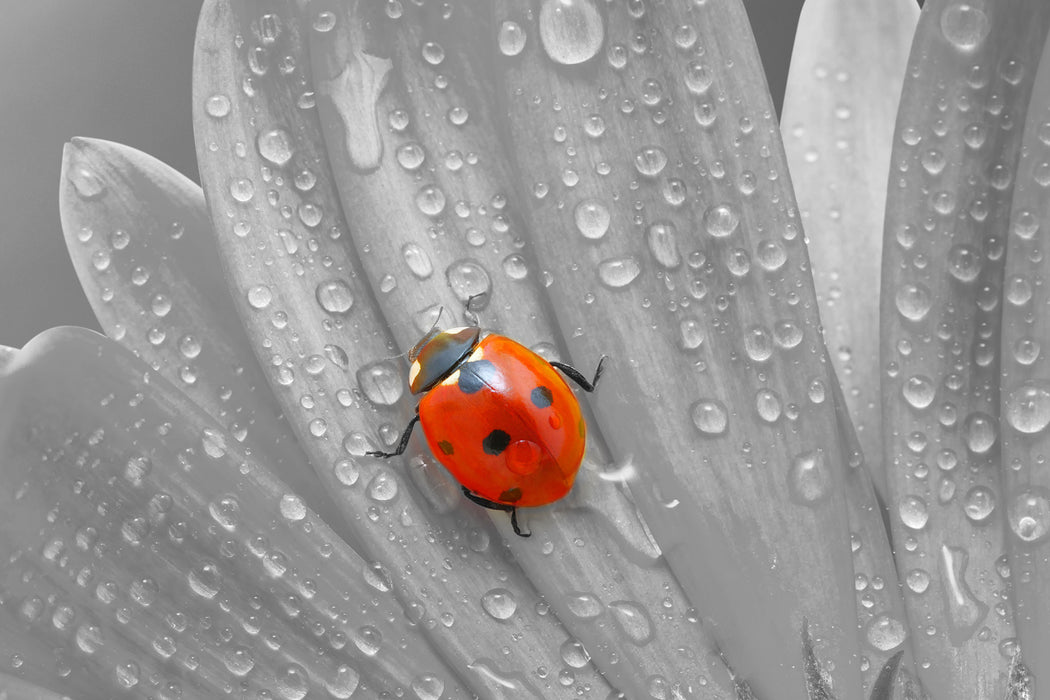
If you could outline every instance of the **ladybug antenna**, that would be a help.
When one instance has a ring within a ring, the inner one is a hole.
[[[411,349],[407,353],[408,361],[413,363],[424,347],[433,337],[439,333],[438,326],[445,308],[442,304],[439,309],[433,323],[429,329]]]

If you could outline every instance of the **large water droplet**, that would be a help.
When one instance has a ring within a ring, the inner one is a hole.
[[[1043,382],[1028,382],[1008,393],[1005,405],[1005,416],[1009,425],[1019,432],[1027,434],[1034,434],[1044,431],[1050,424],[1050,390]]]
[[[666,268],[671,269],[678,267],[682,261],[677,244],[677,233],[674,224],[670,222],[658,222],[651,225],[647,232],[647,239],[650,251],[657,263]]]
[[[914,530],[920,530],[925,527],[929,518],[929,514],[927,504],[923,499],[918,496],[912,495],[905,495],[900,499],[898,511],[902,523],[907,527]]]
[[[456,296],[465,305],[471,297],[490,295],[491,291],[491,279],[487,271],[478,263],[472,260],[466,259],[452,263],[446,270],[446,278],[450,288]]]
[[[991,450],[997,440],[998,428],[998,421],[988,414],[977,411],[967,416],[964,427],[964,436],[968,448],[976,454],[984,454]]]
[[[333,676],[325,681],[325,688],[329,695],[336,700],[349,700],[356,690],[360,682],[360,674],[354,669],[348,665],[342,664],[336,670]]]
[[[985,486],[977,485],[970,489],[964,498],[963,507],[966,517],[972,522],[977,523],[981,523],[987,520],[994,510],[996,505],[996,498],[994,492]]]
[[[898,290],[895,297],[896,306],[900,314],[907,319],[913,321],[920,321],[926,316],[931,307],[931,294],[928,288],[921,284],[912,284],[908,283],[901,286]]]
[[[633,644],[637,646],[643,646],[652,641],[654,634],[651,620],[647,611],[637,603],[629,601],[616,601],[609,604],[614,622],[624,636]]]
[[[481,600],[482,606],[486,613],[495,619],[500,620],[506,620],[513,616],[517,607],[517,602],[515,597],[512,592],[504,588],[495,588],[485,593]]]
[[[419,700],[440,700],[445,688],[444,684],[438,677],[431,675],[424,675],[413,679],[411,686],[413,692]]]
[[[402,397],[404,386],[404,381],[398,369],[389,361],[383,360],[361,367],[357,373],[358,385],[368,400],[377,405],[386,406],[395,404]]]
[[[936,395],[936,387],[931,379],[923,375],[916,375],[909,378],[904,384],[902,388],[902,393],[908,404],[917,409],[923,409],[929,406],[933,401]]]
[[[725,406],[719,401],[712,399],[703,399],[693,405],[691,413],[694,425],[703,435],[712,436],[722,435],[727,431],[729,418]]]
[[[279,509],[283,517],[290,521],[299,521],[304,519],[307,514],[306,506],[300,497],[294,494],[286,494],[281,497],[279,504]]]
[[[220,94],[216,94],[207,98],[205,102],[205,110],[209,116],[218,119],[225,117],[229,114],[231,107],[231,102],[227,96]]]
[[[656,177],[666,167],[668,160],[666,152],[661,148],[657,146],[646,146],[641,149],[635,154],[634,161],[636,169],[641,175],[648,177]]]
[[[789,469],[787,481],[790,495],[793,501],[801,505],[812,505],[821,501],[830,493],[831,477],[821,450],[803,452],[793,459]]]
[[[728,204],[720,204],[708,208],[703,215],[703,222],[705,230],[712,236],[718,238],[722,238],[731,235],[737,228],[739,224],[739,218],[734,208]]]
[[[627,286],[637,278],[641,271],[638,261],[634,256],[621,257],[606,259],[599,263],[598,270],[599,279],[607,286],[615,289]]]
[[[432,264],[430,258],[423,248],[414,243],[406,243],[402,248],[402,255],[411,272],[419,279],[426,279],[432,274],[433,270]]]
[[[585,592],[572,592],[568,594],[566,602],[570,611],[574,616],[585,619],[594,618],[603,613],[604,607],[600,600],[593,594]]]
[[[881,614],[872,619],[867,627],[865,635],[868,642],[874,649],[884,652],[889,652],[903,643],[907,634],[906,628],[902,622],[885,614]]]
[[[246,676],[255,666],[255,661],[251,649],[245,646],[237,645],[227,649],[223,655],[223,662],[227,669],[234,675],[238,677]]]
[[[105,194],[107,188],[105,184],[99,176],[92,170],[82,165],[76,165],[71,168],[69,178],[77,193],[82,199],[89,200],[93,200],[98,198]]]
[[[540,39],[545,51],[552,61],[566,65],[575,65],[591,59],[600,51],[603,42],[605,30],[604,22],[594,0],[544,0],[540,10],[539,21]]]
[[[941,545],[940,565],[949,624],[948,628],[949,638],[957,646],[970,639],[987,614],[988,606],[974,596],[965,579],[966,570],[968,565],[968,553],[964,548]]]
[[[498,34],[498,45],[501,52],[505,55],[510,57],[517,56],[524,48],[526,44],[527,36],[521,25],[513,21],[508,20],[502,22]]]
[[[574,218],[577,229],[584,237],[594,240],[602,238],[609,229],[611,218],[609,211],[603,204],[596,200],[583,200],[577,204],[574,210]]]
[[[267,161],[278,166],[282,166],[288,163],[293,155],[292,143],[290,134],[282,128],[276,128],[259,133],[257,140],[257,147],[260,154]]]
[[[335,314],[344,314],[350,311],[354,303],[354,299],[351,289],[345,281],[336,279],[320,283],[316,289],[316,298],[323,310]]]
[[[1041,487],[1031,487],[1022,491],[1012,499],[1008,508],[1008,519],[1011,529],[1018,538],[1028,543],[1035,543],[1043,540],[1050,531],[1050,491]]]
[[[990,31],[990,20],[984,11],[965,2],[951,4],[943,10],[940,20],[940,24],[943,35],[953,46],[962,51],[969,52],[974,50],[982,44]]]

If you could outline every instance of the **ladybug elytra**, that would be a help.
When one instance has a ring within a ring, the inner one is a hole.
[[[389,458],[405,452],[415,424],[420,422],[431,453],[455,476],[467,498],[486,508],[509,512],[514,533],[527,538],[518,525],[516,508],[548,505],[569,493],[582,460],[586,439],[586,425],[576,397],[557,369],[587,392],[593,392],[601,376],[606,357],[602,356],[591,382],[572,366],[548,361],[514,340],[472,326],[430,332],[408,353],[411,364],[409,382],[412,394],[423,394],[412,417],[393,452],[371,451],[368,455]]]

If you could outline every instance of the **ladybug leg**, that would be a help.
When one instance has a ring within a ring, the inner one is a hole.
[[[599,362],[592,380],[588,381],[578,370],[571,366],[563,363],[554,361],[549,364],[560,370],[570,379],[581,387],[585,392],[593,392],[597,386],[599,380],[602,375],[607,356],[603,355]]]
[[[413,429],[420,419],[418,413],[411,419],[401,436],[396,448],[393,452],[373,451],[366,452],[367,455],[384,458],[388,458],[400,455],[404,453],[410,440]]]
[[[521,537],[531,537],[531,532],[526,533],[521,531],[517,517],[517,507],[492,501],[484,498],[473,493],[464,486],[461,487],[464,494],[469,500],[478,505],[487,509],[508,512],[510,513],[511,524],[515,534]]]

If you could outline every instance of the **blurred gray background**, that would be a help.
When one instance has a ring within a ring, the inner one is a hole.
[[[19,347],[43,329],[61,324],[98,328],[66,253],[59,221],[57,195],[62,146],[72,136],[88,136],[121,142],[152,154],[198,181],[191,125],[191,73],[193,37],[201,0],[34,0],[17,3],[7,0],[0,28],[0,205],[4,213],[0,226],[0,344]],[[778,108],[781,102],[795,27],[802,0],[745,0]]]

